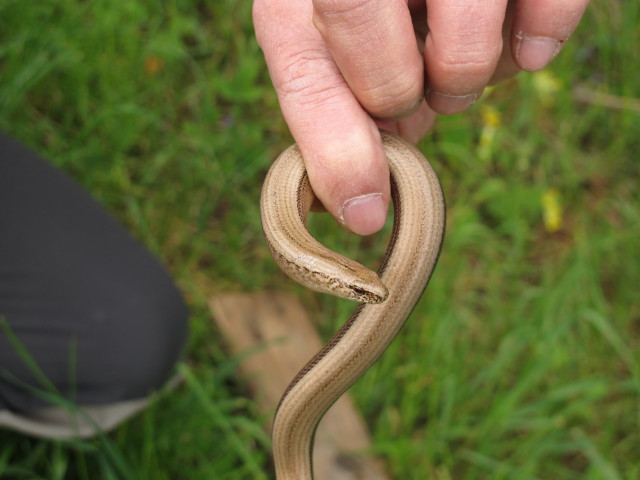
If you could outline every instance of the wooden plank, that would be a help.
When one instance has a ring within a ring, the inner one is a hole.
[[[215,321],[221,330],[232,353],[246,356],[241,365],[241,373],[248,383],[262,411],[272,415],[285,388],[298,371],[322,346],[321,340],[312,323],[310,317],[297,299],[287,294],[276,292],[262,292],[253,294],[234,293],[214,296],[208,301]],[[380,460],[374,458],[366,452],[370,445],[370,439],[365,423],[347,393],[341,397],[327,413],[318,427],[314,447],[315,480],[386,480],[390,479]]]

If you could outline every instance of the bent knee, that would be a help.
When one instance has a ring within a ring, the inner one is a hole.
[[[188,334],[188,315],[186,306],[176,288],[168,282],[163,285],[156,282],[141,285],[113,304],[111,309],[103,314],[100,326],[90,340],[78,348],[78,392],[84,391],[84,399],[78,399],[80,403],[103,403],[140,398],[159,388],[168,380],[176,364],[183,355]]]

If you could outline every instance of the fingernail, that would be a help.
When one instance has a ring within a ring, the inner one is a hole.
[[[558,41],[552,38],[546,37],[541,37],[518,35],[518,44],[516,48],[516,60],[522,69],[533,72],[541,69],[547,66],[550,61],[558,54],[560,45]]]
[[[342,220],[346,227],[353,232],[360,235],[369,235],[381,229],[385,222],[387,213],[381,194],[377,193],[355,197],[349,200],[345,203],[341,213]]]
[[[427,96],[427,100],[430,107],[437,112],[441,114],[448,115],[459,113],[465,110],[470,106],[475,103],[479,95],[475,93],[471,94],[458,96],[445,94],[434,91],[428,91]]]

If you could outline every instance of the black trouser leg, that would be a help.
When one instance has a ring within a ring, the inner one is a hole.
[[[144,397],[164,383],[183,351],[187,335],[187,313],[182,298],[159,262],[136,241],[78,185],[18,143],[0,134],[0,314],[48,378],[62,395],[80,405],[101,405]],[[27,412],[46,407],[47,403],[21,386],[23,382],[38,388],[43,387],[0,328],[0,411]]]

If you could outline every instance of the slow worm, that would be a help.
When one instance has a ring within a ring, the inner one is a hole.
[[[313,195],[299,149],[294,145],[281,154],[270,169],[263,186],[261,200],[261,213],[265,238],[276,262],[284,272],[295,280],[312,289],[363,302],[331,340],[295,377],[282,396],[274,418],[272,437],[277,480],[312,480],[311,450],[316,426],[326,411],[371,365],[383,352],[399,331],[424,290],[437,261],[443,237],[445,221],[445,207],[442,191],[436,175],[420,152],[402,139],[390,133],[381,132],[385,151],[390,166],[394,212],[394,224],[390,242],[385,257],[377,274],[356,262],[329,250],[317,242],[306,229],[306,221]]]

